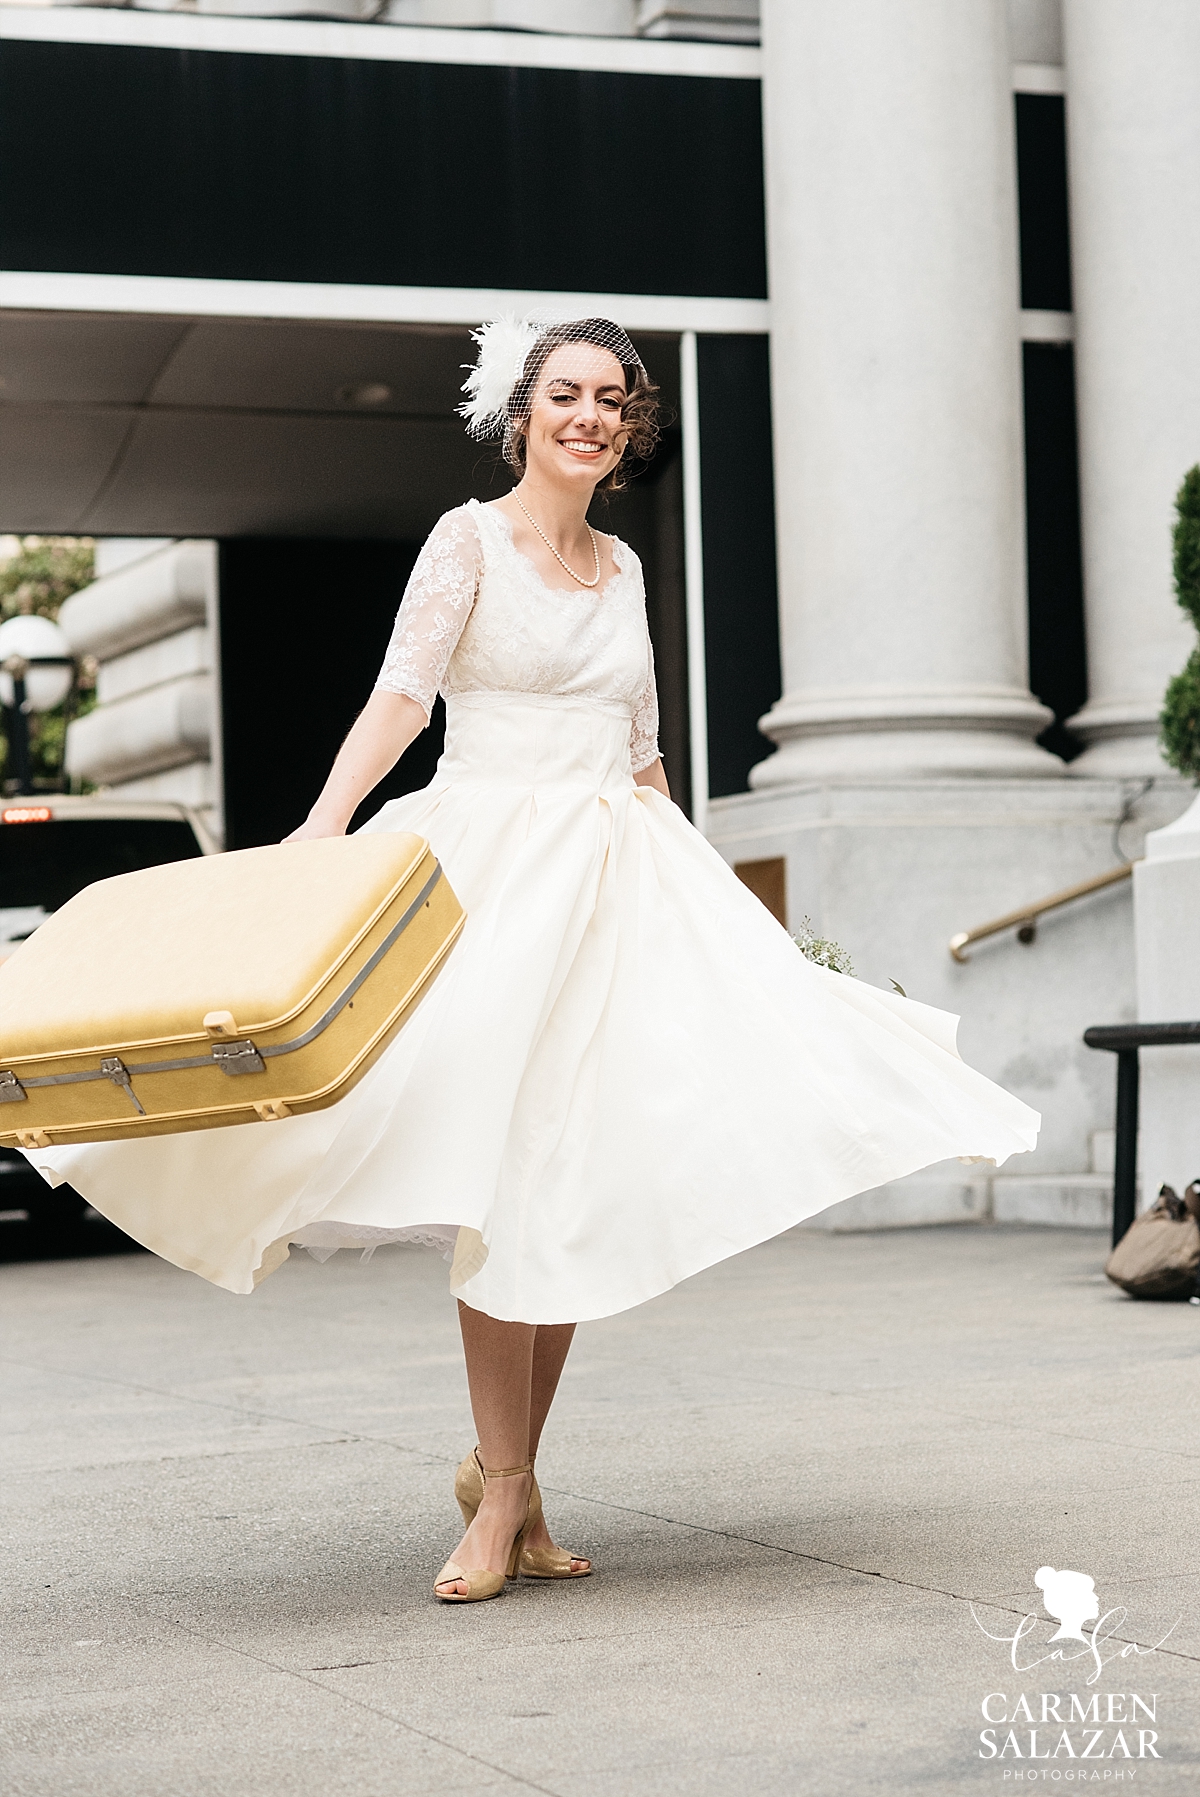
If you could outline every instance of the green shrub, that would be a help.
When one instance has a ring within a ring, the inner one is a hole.
[[[93,543],[91,539],[27,536],[19,538],[16,552],[0,563],[0,622],[25,611],[56,620],[62,601],[94,579]],[[30,717],[30,756],[35,789],[55,788],[60,784],[68,719],[89,712],[95,704],[95,664],[85,664],[79,674],[76,690],[62,707]],[[9,756],[5,731],[0,726],[0,782],[4,777]]]
[[[1191,654],[1183,670],[1171,679],[1166,689],[1160,723],[1160,741],[1164,757],[1170,765],[1186,776],[1200,783],[1200,647]]]
[[[1200,783],[1200,645],[1191,654],[1183,670],[1167,684],[1160,721],[1160,744],[1165,761],[1187,777]],[[1200,632],[1200,464],[1188,471],[1176,497],[1176,521],[1173,533],[1173,572],[1177,601]]]
[[[94,580],[94,555],[92,539],[33,537],[18,538],[18,551],[0,564],[0,622],[24,610],[56,620],[62,601]]]

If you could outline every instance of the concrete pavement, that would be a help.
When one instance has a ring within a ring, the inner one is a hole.
[[[1028,1790],[1030,1783],[1174,1796],[1194,1789],[1200,1757],[1200,1399],[1200,1309],[1133,1304],[1102,1280],[1103,1238],[1091,1232],[972,1226],[842,1237],[801,1230],[706,1273],[647,1307],[581,1330],[538,1469],[561,1542],[596,1558],[597,1576],[571,1585],[517,1584],[497,1603],[440,1607],[429,1583],[456,1538],[451,1469],[473,1440],[444,1265],[422,1249],[384,1249],[366,1266],[344,1254],[323,1267],[298,1254],[250,1299],[231,1297],[146,1256],[0,1267],[4,1548],[0,1790],[15,1797],[520,1797],[707,1797]],[[1100,1673],[1081,1641],[1055,1644],[1080,1659],[1030,1664],[1054,1650],[1033,1572],[1046,1564],[1092,1575],[1102,1612]],[[1071,1693],[1102,1724],[1071,1723]],[[981,1742],[988,1693],[997,1755]],[[1028,1615],[1035,1624],[1015,1650],[1004,1642]]]

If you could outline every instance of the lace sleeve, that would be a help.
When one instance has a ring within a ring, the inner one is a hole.
[[[647,682],[634,714],[631,729],[631,769],[635,774],[652,765],[660,756],[658,741],[659,715],[654,665],[653,647],[647,635],[649,670]]]
[[[461,508],[443,515],[426,541],[411,573],[375,689],[405,695],[419,702],[428,718],[450,659],[472,610],[483,556],[477,527],[469,512]]]

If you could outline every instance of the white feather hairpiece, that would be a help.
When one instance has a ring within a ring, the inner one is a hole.
[[[458,414],[466,421],[468,432],[475,439],[484,439],[504,429],[508,401],[523,372],[528,354],[545,327],[528,317],[518,318],[510,314],[488,321],[470,335],[480,348],[477,359],[461,388],[469,397],[457,407]]]

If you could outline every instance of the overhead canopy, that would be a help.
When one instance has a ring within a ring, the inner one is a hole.
[[[406,309],[398,322],[371,323],[380,297],[490,290],[544,295],[626,293],[660,304],[763,308],[766,281],[757,53],[729,46],[601,45],[582,38],[571,54],[526,34],[480,34],[58,8],[0,21],[0,267],[10,281],[243,286],[246,302],[214,311],[200,300],[100,296],[7,298],[0,319],[0,529],[125,535],[419,537],[447,505],[504,489],[492,452],[473,447],[452,415],[470,348],[463,322],[484,312]],[[645,319],[652,328],[726,330],[728,323]],[[343,319],[348,283],[369,307]],[[289,305],[273,311],[270,295],[287,288]]]
[[[439,514],[470,494],[485,498],[506,490],[510,480],[494,449],[471,444],[454,413],[472,346],[466,330],[438,327],[20,312],[0,314],[0,530],[73,534],[175,536],[422,537]],[[642,354],[670,397],[677,384],[675,343],[638,338]]]

